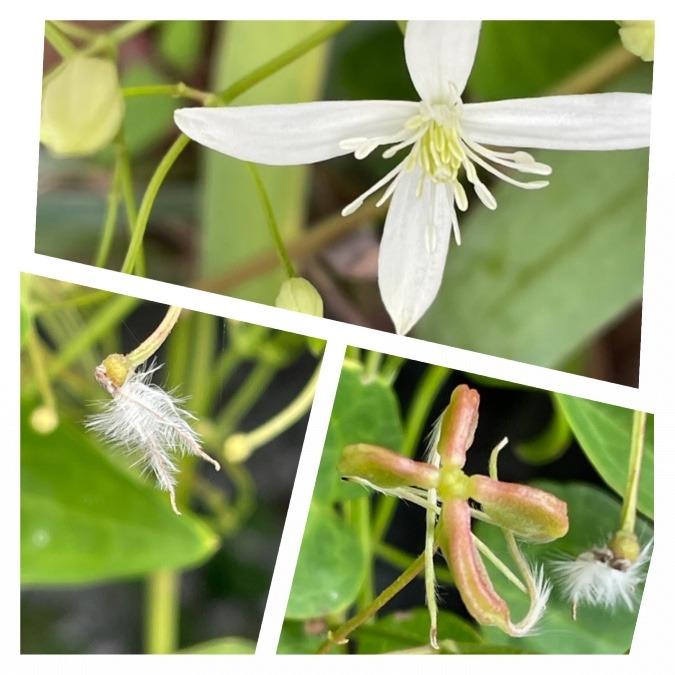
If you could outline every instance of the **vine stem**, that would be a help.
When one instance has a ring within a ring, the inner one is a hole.
[[[425,566],[425,554],[421,553],[411,564],[396,580],[376,597],[371,604],[366,607],[337,629],[331,632],[328,639],[324,641],[318,649],[316,654],[326,654],[336,645],[342,644],[352,632],[372,617],[398,593],[423,571]]]
[[[168,654],[176,651],[178,644],[178,631],[180,579],[176,572],[169,570],[161,570],[153,573],[147,578],[146,587],[146,607],[144,633],[144,649],[147,654]]]
[[[621,530],[630,533],[635,533],[637,503],[641,469],[643,460],[647,413],[640,411],[634,411],[631,439],[631,445],[628,468],[628,474],[621,516]]]

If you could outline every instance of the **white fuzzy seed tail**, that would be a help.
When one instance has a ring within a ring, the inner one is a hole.
[[[112,392],[112,399],[106,403],[102,412],[91,416],[86,423],[87,428],[98,434],[110,445],[120,448],[134,459],[134,465],[142,465],[143,471],[155,474],[158,488],[169,493],[173,510],[180,515],[175,503],[175,491],[177,468],[172,453],[198,456],[214,465],[216,470],[220,469],[219,463],[201,450],[198,433],[188,423],[196,417],[179,406],[181,401],[151,382],[152,374],[161,366],[152,366],[147,369],[134,372],[123,385]]]

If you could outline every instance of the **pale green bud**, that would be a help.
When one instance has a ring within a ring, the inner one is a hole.
[[[226,440],[223,446],[223,455],[228,463],[235,464],[242,463],[248,459],[254,449],[249,441],[247,434],[243,433],[239,433],[231,436]]]
[[[305,279],[298,277],[294,277],[284,281],[281,287],[275,303],[277,307],[291,310],[319,317],[323,317],[323,302],[320,295],[310,282]]]
[[[60,71],[48,82],[43,91],[40,140],[53,154],[60,156],[83,156],[90,155],[106,147],[117,133],[123,121],[125,105],[115,64],[105,59],[77,55],[68,59]]]
[[[58,426],[59,420],[57,412],[51,407],[44,405],[42,405],[33,410],[30,417],[30,423],[32,427],[37,433],[45,435],[52,433],[56,428]]]
[[[654,49],[655,21],[617,21],[620,27],[619,32],[620,37],[625,48],[632,53],[639,57],[644,61],[654,61]]]

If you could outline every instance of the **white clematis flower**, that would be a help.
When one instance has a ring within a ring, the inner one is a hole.
[[[274,165],[308,164],[351,153],[360,160],[380,146],[389,146],[382,155],[388,158],[405,149],[408,153],[386,176],[344,209],[343,215],[355,211],[368,195],[387,185],[379,204],[391,197],[379,254],[379,284],[383,301],[399,333],[406,334],[428,309],[439,290],[452,231],[458,245],[460,238],[456,209],[467,210],[468,198],[460,179],[466,177],[480,201],[490,209],[496,208],[496,199],[477,175],[477,166],[505,181],[525,189],[545,188],[547,180],[521,182],[504,172],[509,169],[545,177],[552,169],[523,151],[492,151],[485,145],[570,150],[606,150],[639,148],[649,145],[651,95],[624,93],[559,96],[467,104],[460,100],[474,62],[481,22],[408,22],[405,38],[405,60],[421,102],[384,101],[326,102],[203,109],[176,110],[175,122],[186,135],[206,146],[242,160]]]

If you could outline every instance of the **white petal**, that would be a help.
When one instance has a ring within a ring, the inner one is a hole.
[[[464,89],[473,65],[477,48],[481,21],[408,21],[405,37],[405,52],[407,65],[414,85],[422,100],[430,103],[447,102],[450,82],[456,87],[456,92],[459,96]]]
[[[578,150],[607,150],[630,149],[649,146],[651,106],[651,95],[635,93],[605,93],[574,96],[559,96],[509,100],[464,105],[462,123],[463,132],[473,140],[482,143],[499,146]]]
[[[272,165],[291,165],[312,163],[354,152],[340,147],[340,141],[357,137],[369,137],[394,134],[402,129],[405,121],[418,111],[417,103],[395,101],[336,101],[290,104],[211,108],[188,108],[176,110],[174,117],[176,124],[187,136],[210,148],[243,160]]]
[[[393,197],[386,220],[380,248],[378,276],[380,291],[386,308],[400,334],[406,334],[422,316],[435,298],[441,283],[450,237],[453,204],[445,186],[426,181],[422,195],[416,196],[422,171],[418,168],[401,177]]]

